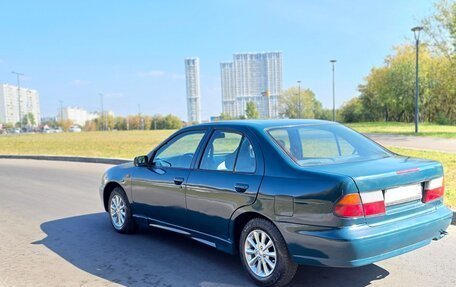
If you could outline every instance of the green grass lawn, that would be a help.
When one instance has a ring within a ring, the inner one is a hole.
[[[134,156],[146,154],[158,144],[172,133],[172,130],[164,130],[160,131],[133,131],[99,132],[66,133],[54,134],[40,134],[0,136],[0,154],[43,155],[68,155],[98,157],[125,158],[132,159]],[[445,153],[429,151],[421,151],[399,148],[390,148],[391,150],[400,154],[409,156],[433,159],[443,163],[445,171],[446,199],[445,200],[446,204],[452,207],[456,207],[456,154]]]
[[[68,155],[98,157],[123,158],[130,159],[138,155],[142,155],[146,154],[175,131],[171,130],[158,130],[156,131],[131,131],[97,132],[66,133],[44,134],[31,134],[4,136],[0,136],[0,154],[42,155]]]
[[[414,123],[384,122],[367,122],[365,123],[356,123],[348,124],[346,125],[362,133],[386,133],[408,135],[416,135],[414,132]],[[420,131],[417,135],[423,136],[427,136],[447,138],[456,138],[456,126],[446,125],[439,125],[433,124],[423,123],[419,125],[419,131]]]

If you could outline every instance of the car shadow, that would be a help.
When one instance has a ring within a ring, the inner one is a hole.
[[[456,211],[453,211],[452,223],[450,224],[455,225],[456,225]]]
[[[157,286],[216,286],[223,285],[252,286],[252,283],[242,268],[238,257],[229,255],[185,237],[167,231],[155,229],[141,229],[138,233],[131,235],[124,235],[116,233],[111,226],[105,213],[90,214],[60,219],[43,223],[40,228],[47,234],[45,238],[32,244],[42,244],[64,259],[78,268],[101,278],[126,286],[142,286],[146,285]],[[364,286],[388,276],[389,272],[374,264],[362,267],[350,269],[326,268],[301,266],[291,286],[337,286],[341,285]]]

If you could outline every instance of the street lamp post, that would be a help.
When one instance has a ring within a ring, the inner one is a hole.
[[[336,60],[330,60],[330,61],[332,64],[332,87],[333,105],[333,120],[334,122],[336,118],[335,113],[335,66]]]
[[[17,84],[18,88],[17,88],[18,106],[18,113],[20,126],[21,132],[22,130],[22,125],[21,108],[20,90],[20,76],[22,76],[25,74],[13,71],[11,72],[16,75],[17,79]]]
[[[413,28],[410,30],[414,33],[414,37],[416,42],[416,69],[415,90],[415,112],[414,110],[415,116],[414,115],[415,124],[415,133],[418,133],[419,129],[418,127],[419,121],[419,76],[418,78],[419,72],[419,41],[420,33],[423,28],[424,27],[418,26]]]
[[[99,93],[101,102],[101,116],[100,114],[101,120],[101,129],[103,132],[104,128],[104,114],[103,99],[103,94],[101,93]]]
[[[302,111],[301,110],[301,92],[300,85],[301,81],[299,81],[301,80],[297,81],[298,85],[298,115],[297,117],[298,119],[301,118]]]

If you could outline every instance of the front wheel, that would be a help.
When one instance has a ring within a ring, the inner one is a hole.
[[[132,216],[129,202],[127,197],[123,189],[117,186],[111,193],[109,199],[109,210],[110,220],[112,225],[117,232],[122,233],[131,233],[135,231],[136,226]]]
[[[249,221],[244,227],[242,231],[239,243],[240,254],[243,266],[253,280],[260,286],[286,286],[293,278],[297,269],[297,265],[289,256],[286,244],[279,230],[270,222],[261,218],[256,218]]]

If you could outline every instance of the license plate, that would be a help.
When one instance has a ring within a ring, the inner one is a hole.
[[[410,185],[402,186],[385,190],[385,205],[388,206],[395,205],[407,202],[418,200],[422,198],[422,184],[414,184]]]

